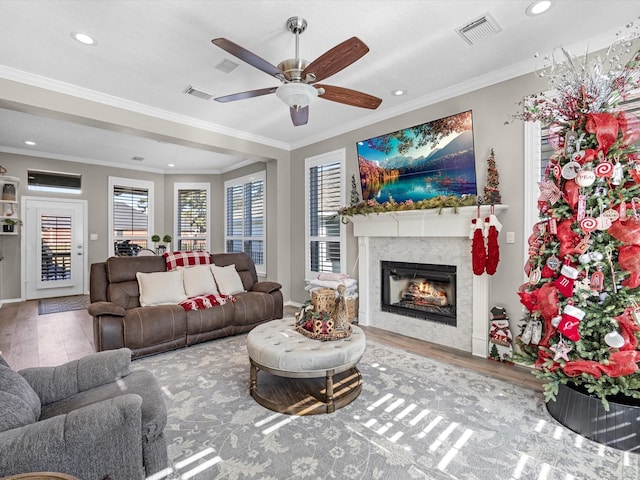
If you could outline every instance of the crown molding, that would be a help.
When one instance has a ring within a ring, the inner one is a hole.
[[[140,165],[129,165],[124,163],[112,162],[90,158],[79,157],[75,156],[55,154],[47,152],[35,151],[34,150],[0,146],[0,153],[3,153],[64,161],[80,163],[87,165],[96,165],[108,167],[168,175],[169,174],[223,174],[254,163],[260,162],[260,160],[255,160],[247,159],[226,168],[204,169],[157,168]]]
[[[283,150],[290,151],[333,138],[364,127],[412,112],[419,109],[505,81],[527,74],[531,74],[541,67],[539,60],[533,58],[528,60],[479,76],[439,90],[418,98],[381,111],[376,111],[357,120],[340,125],[316,135],[309,136],[291,144],[237,130],[136,102],[70,84],[9,67],[0,64],[0,77],[17,82],[121,109],[231,137]],[[611,45],[613,38],[620,41],[619,28],[564,46],[567,51],[593,53]]]
[[[292,150],[330,139],[337,136],[423,108],[483,88],[524,75],[533,73],[542,67],[539,59],[532,58],[503,68],[459,83],[388,109],[364,117],[311,137],[307,137],[296,143],[290,145]],[[619,40],[619,29],[608,31],[587,39],[566,45],[564,49],[570,52],[578,52],[593,53],[610,46],[613,38]]]
[[[187,116],[178,114],[165,110],[81,87],[9,67],[0,64],[0,77],[9,80],[94,102],[156,118],[247,141],[288,151],[291,147],[286,143],[269,138],[250,134],[244,131],[233,129]]]

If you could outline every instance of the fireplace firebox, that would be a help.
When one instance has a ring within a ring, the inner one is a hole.
[[[387,261],[381,261],[381,310],[410,317],[438,322],[452,326],[456,326],[456,266]]]

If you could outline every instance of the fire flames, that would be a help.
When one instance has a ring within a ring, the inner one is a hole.
[[[402,301],[409,301],[416,305],[421,306],[432,305],[441,307],[445,307],[448,303],[447,295],[445,291],[436,287],[435,285],[427,281],[412,281],[406,289],[402,291]]]

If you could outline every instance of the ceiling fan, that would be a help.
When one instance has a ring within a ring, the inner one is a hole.
[[[225,38],[212,39],[212,43],[252,66],[276,78],[282,82],[280,86],[247,91],[215,98],[219,102],[230,102],[275,93],[290,109],[291,118],[294,126],[305,125],[308,121],[309,105],[314,98],[318,97],[344,104],[363,108],[376,109],[382,101],[380,98],[358,91],[340,87],[315,83],[325,79],[347,67],[366,54],[370,50],[359,38],[353,37],[335,46],[310,63],[299,57],[299,35],[306,30],[307,21],[300,17],[290,17],[287,22],[287,28],[296,36],[295,58],[282,61],[277,67],[244,48]]]

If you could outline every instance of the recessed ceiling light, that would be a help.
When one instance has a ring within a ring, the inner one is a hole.
[[[406,91],[401,89],[398,89],[393,91],[390,93],[394,96],[401,96],[406,95]]]
[[[25,140],[24,143],[27,145],[31,146],[35,146],[37,142],[29,140]]]
[[[87,45],[92,46],[97,44],[97,42],[94,38],[87,34],[82,32],[72,32],[71,34],[72,38],[81,43],[85,45]]]
[[[536,16],[541,14],[549,10],[553,3],[549,0],[537,0],[530,4],[527,8],[525,12],[528,16]]]
[[[175,164],[171,163],[170,164],[169,162],[168,167],[175,167]]]

